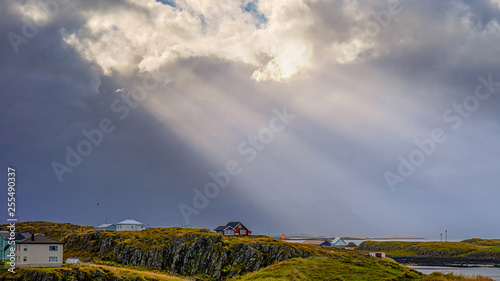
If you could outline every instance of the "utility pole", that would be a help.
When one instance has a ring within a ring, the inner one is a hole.
[[[447,230],[445,230],[445,242],[447,242]]]
[[[442,243],[443,240],[443,234],[441,232],[440,237]]]

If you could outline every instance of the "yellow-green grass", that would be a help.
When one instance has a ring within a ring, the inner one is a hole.
[[[480,276],[481,275],[472,276],[456,275],[458,274],[448,273],[447,274],[435,272],[428,275],[424,275],[421,280],[424,281],[494,281],[494,280],[488,277]]]
[[[440,257],[452,257],[456,258],[473,257],[500,257],[500,246],[485,246],[486,242],[477,243],[457,242],[415,242],[393,241],[386,241],[382,242],[376,241],[365,241],[357,248],[363,251],[382,251],[389,255],[398,256],[417,256]]]
[[[107,261],[111,262],[110,257],[114,251],[109,251],[105,253],[99,253],[100,241],[112,239],[118,245],[134,247],[143,250],[147,250],[166,247],[174,238],[182,238],[184,244],[190,244],[201,238],[208,239],[214,241],[214,246],[220,245],[224,248],[230,250],[238,244],[248,245],[252,249],[265,246],[270,246],[280,248],[285,252],[293,251],[297,253],[302,253],[306,252],[313,256],[333,256],[346,255],[344,250],[316,245],[286,242],[266,236],[234,237],[226,237],[216,233],[207,229],[183,228],[178,227],[162,228],[154,228],[141,231],[94,231],[91,227],[74,225],[65,223],[39,222],[24,222],[16,224],[16,231],[30,231],[42,233],[48,236],[65,242],[64,248],[64,259],[71,258],[79,258],[83,261]]]
[[[183,238],[183,243],[188,245],[201,238],[211,239],[216,245],[222,243],[222,248],[230,249],[238,244],[245,244],[251,247],[258,245],[263,246],[267,245],[285,248],[289,250],[295,250],[299,252],[308,252],[312,255],[336,255],[341,254],[345,251],[322,246],[306,244],[285,242],[267,236],[249,237],[226,237],[206,229],[199,229],[174,227],[172,228],[161,228],[149,229],[141,231],[98,231],[99,239],[103,239],[112,238],[118,244],[149,250],[149,249],[165,247],[172,239],[179,238]],[[70,245],[71,237],[69,235],[64,238],[68,243],[65,247],[65,256],[69,257],[92,258],[87,251],[83,250],[76,245]],[[87,233],[80,233],[75,236],[92,237]],[[89,240],[86,244],[91,244],[95,241]]]
[[[153,248],[162,247],[173,238],[178,237],[186,238],[186,243],[188,244],[201,237],[210,238],[221,235],[207,229],[186,228],[176,227],[170,227],[166,228],[154,228],[141,231],[99,231],[100,237],[113,237],[121,244],[138,246],[140,248]],[[64,240],[71,236],[78,235],[85,235],[94,232],[93,228],[89,226],[82,226],[66,223],[57,223],[40,221],[16,222],[16,232],[23,232],[28,231],[45,234],[46,236],[61,240]],[[259,243],[265,245],[287,246],[298,249],[311,251],[325,254],[333,251],[328,250],[324,247],[315,245],[286,242],[266,236],[221,237],[221,241],[226,247],[230,247],[236,244],[248,244]],[[6,229],[6,225],[2,225],[1,229]]]
[[[482,281],[492,281],[492,279],[480,276],[474,277],[467,277],[459,275],[450,274],[434,273],[430,275],[424,275],[410,268],[402,266],[388,258],[378,259],[371,257],[353,257],[333,258],[324,257],[302,258],[297,258],[275,264],[255,272],[229,279],[233,281],[264,280],[265,281],[316,281],[344,280],[355,281],[378,280],[410,280],[433,281],[447,281],[458,280],[467,281],[471,280]]]
[[[487,239],[477,238],[473,238],[471,239],[467,239],[460,242],[462,242],[476,245],[491,246],[499,246],[500,248],[500,239]]]
[[[93,227],[89,226],[83,226],[67,223],[59,223],[40,221],[28,221],[26,222],[17,222],[15,225],[15,232],[19,233],[22,232],[41,233],[45,235],[56,239],[60,239],[64,238],[67,234],[82,233],[87,233],[93,231]],[[7,230],[8,223],[0,226],[0,230]]]
[[[407,267],[402,266],[390,259],[377,259],[372,257],[352,256],[351,257],[333,258],[324,257],[302,258],[297,258],[286,261],[270,266],[258,271],[240,277],[236,277],[230,280],[239,280],[243,281],[248,280],[266,280],[271,281],[294,280],[351,280],[355,281],[376,280],[408,280],[420,278],[420,273]]]
[[[61,267],[49,268],[26,268],[16,269],[16,273],[11,273],[6,270],[0,271],[0,277],[8,278],[6,280],[17,278],[28,278],[34,275],[47,274],[47,279],[52,280],[75,280],[75,276],[85,276],[89,281],[90,277],[93,280],[108,280],[112,278],[126,280],[169,280],[186,280],[179,277],[169,275],[159,272],[110,266],[89,264],[84,264],[82,265],[70,265]]]

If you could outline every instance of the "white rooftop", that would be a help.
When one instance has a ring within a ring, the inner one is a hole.
[[[110,226],[114,224],[102,224],[96,227],[101,228],[105,228]]]
[[[333,243],[333,245],[337,243],[342,239],[343,242],[346,242],[340,237],[336,237],[336,239],[335,237],[331,243],[332,245]]]
[[[144,224],[135,220],[128,219],[123,221],[122,221],[116,224],[131,224],[138,225],[142,225]]]

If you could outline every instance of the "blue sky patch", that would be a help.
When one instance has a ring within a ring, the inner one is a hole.
[[[156,1],[161,3],[165,5],[168,5],[172,7],[176,8],[176,5],[175,0],[156,0]]]
[[[253,14],[251,15],[259,21],[259,22],[256,27],[260,27],[260,24],[263,24],[268,22],[268,20],[265,15],[259,12],[257,6],[258,0],[254,0],[254,1],[248,3],[244,6],[242,6],[242,9],[247,12],[251,14]]]

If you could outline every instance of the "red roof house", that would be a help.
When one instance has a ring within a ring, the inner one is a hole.
[[[229,222],[224,226],[220,226],[213,230],[217,232],[217,233],[222,234],[225,236],[246,236],[251,235],[251,231],[246,228],[241,222]]]

